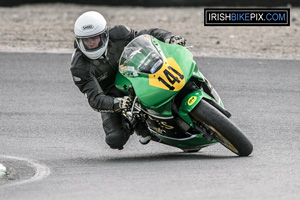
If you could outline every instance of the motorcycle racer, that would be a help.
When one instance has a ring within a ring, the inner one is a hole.
[[[118,62],[124,48],[128,43],[136,37],[143,34],[148,34],[153,36],[159,40],[168,43],[181,45],[185,45],[186,40],[180,36],[176,36],[168,31],[156,28],[139,31],[139,32],[122,25],[113,26],[109,27],[105,19],[100,13],[93,11],[88,11],[79,16],[74,24],[75,44],[75,49],[71,61],[71,73],[75,84],[79,89],[87,98],[90,106],[95,110],[101,113],[103,128],[106,135],[106,143],[113,149],[117,149],[121,150],[133,131],[123,126],[120,110],[128,108],[129,99],[115,87],[115,80],[118,70]],[[139,135],[145,135],[147,131],[141,123],[139,123],[135,131],[139,132]]]

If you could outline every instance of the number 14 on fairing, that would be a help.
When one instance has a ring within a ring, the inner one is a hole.
[[[180,67],[177,63],[173,58],[168,58],[161,69],[157,72],[154,74],[149,75],[149,85],[150,85],[164,89],[173,91],[177,91],[181,89],[185,85],[185,81],[183,73]]]

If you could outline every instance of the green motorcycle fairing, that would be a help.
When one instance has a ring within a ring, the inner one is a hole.
[[[142,35],[135,39],[130,43],[127,46],[122,54],[119,65],[119,70],[120,74],[117,75],[116,82],[116,87],[126,94],[130,84],[132,85],[144,109],[155,111],[154,112],[161,116],[171,116],[170,109],[160,109],[163,107],[170,108],[169,103],[184,86],[186,82],[193,75],[196,65],[192,58],[192,54],[183,47],[182,46],[163,43],[151,36],[147,35]],[[177,58],[182,58],[179,60],[175,59]]]
[[[199,134],[193,135],[181,130],[175,122],[171,109],[171,103],[174,98],[193,76],[202,82],[206,81],[205,77],[199,71],[191,53],[185,48],[179,45],[167,44],[160,41],[149,35],[141,35],[130,42],[125,48],[121,56],[119,64],[119,73],[117,74],[115,86],[125,94],[129,94],[128,89],[131,85],[133,87],[136,95],[140,101],[143,110],[147,116],[147,123],[150,128],[152,133],[158,138],[165,143],[183,149],[191,149],[200,148],[216,142],[215,140],[209,141]],[[194,126],[188,113],[199,103],[202,98],[206,98],[215,101],[215,99],[204,92],[199,90],[188,94],[183,100],[179,108],[179,117],[192,128]]]

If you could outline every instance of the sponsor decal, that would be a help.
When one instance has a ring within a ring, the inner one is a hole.
[[[194,104],[196,102],[197,98],[196,96],[193,96],[189,98],[188,101],[188,105],[190,106]]]
[[[105,72],[104,74],[97,78],[98,81],[102,81],[108,77],[108,72]]]
[[[120,65],[119,67],[119,71],[122,73],[126,71],[127,70],[127,66],[123,65]]]
[[[174,126],[169,125],[168,122],[159,120],[154,118],[149,115],[148,114],[148,118],[152,121],[154,121],[158,124],[157,125],[161,126],[159,127],[163,129],[168,129],[169,130],[174,129]],[[161,133],[158,131],[157,131],[157,132]]]
[[[92,25],[84,25],[86,26],[82,26],[82,30],[93,29],[95,27]]]

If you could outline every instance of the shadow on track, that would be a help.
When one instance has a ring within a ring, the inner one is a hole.
[[[179,152],[181,153],[176,152],[170,153],[158,153],[149,155],[144,154],[140,155],[124,155],[109,157],[110,156],[94,157],[79,157],[77,158],[64,160],[64,162],[66,162],[70,164],[78,164],[93,165],[97,165],[102,164],[100,165],[110,164],[115,163],[113,164],[130,163],[138,163],[161,162],[176,162],[187,161],[214,160],[219,160],[240,159],[244,159],[246,158],[236,156],[234,155],[230,156],[210,155],[198,153],[189,153]]]

